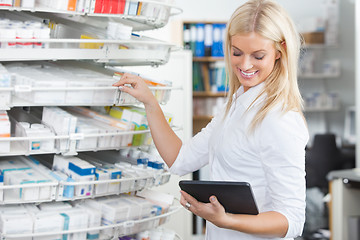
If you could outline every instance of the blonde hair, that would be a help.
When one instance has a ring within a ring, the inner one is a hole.
[[[285,10],[278,4],[271,0],[250,0],[235,10],[227,25],[224,48],[226,69],[229,89],[225,115],[227,115],[233,102],[232,95],[240,88],[240,83],[231,67],[231,37],[237,34],[245,34],[254,32],[267,39],[274,41],[275,49],[281,53],[280,59],[276,60],[272,73],[266,78],[264,91],[257,97],[258,99],[264,92],[267,96],[264,104],[254,118],[250,127],[252,130],[259,124],[260,124],[270,110],[280,103],[284,113],[293,110],[302,113],[303,101],[297,83],[297,77],[298,61],[301,43],[301,36],[297,31],[293,22]]]

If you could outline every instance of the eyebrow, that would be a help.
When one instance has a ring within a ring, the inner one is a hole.
[[[264,53],[268,52],[264,49],[259,49],[261,50],[258,50],[252,53],[253,55],[253,53],[266,52]],[[232,46],[232,47],[238,50],[244,52],[242,50],[238,48],[233,45]]]

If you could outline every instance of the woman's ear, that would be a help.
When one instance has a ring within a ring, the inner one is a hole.
[[[276,52],[276,56],[275,60],[276,60],[280,59],[281,55],[281,52],[279,51]]]
[[[276,60],[280,58],[281,57],[281,53],[279,50],[276,55]],[[287,42],[283,41],[279,44],[283,45],[281,46],[284,47],[286,51],[286,43]]]

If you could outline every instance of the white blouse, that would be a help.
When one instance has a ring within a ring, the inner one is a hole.
[[[249,182],[253,189],[254,195],[260,212],[276,211],[282,214],[287,218],[289,226],[285,239],[291,239],[302,234],[305,217],[305,147],[309,138],[307,126],[301,114],[292,111],[283,114],[280,107],[270,111],[253,133],[249,132],[251,122],[263,103],[265,98],[264,94],[257,99],[264,87],[264,82],[244,92],[242,86],[233,97],[234,101],[227,116],[223,120],[223,112],[214,117],[211,122],[187,143],[182,146],[176,160],[170,169],[173,174],[183,175],[197,170],[210,163],[210,180],[227,181],[242,181]],[[206,240],[231,239],[240,239],[245,240],[264,239],[263,237],[247,234],[237,231],[217,227],[211,223],[207,221]]]

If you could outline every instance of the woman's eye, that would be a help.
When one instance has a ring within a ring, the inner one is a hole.
[[[255,59],[260,60],[262,60],[264,56],[260,56],[262,57],[255,57]]]
[[[241,52],[238,52],[234,51],[233,54],[233,56],[241,56]]]

